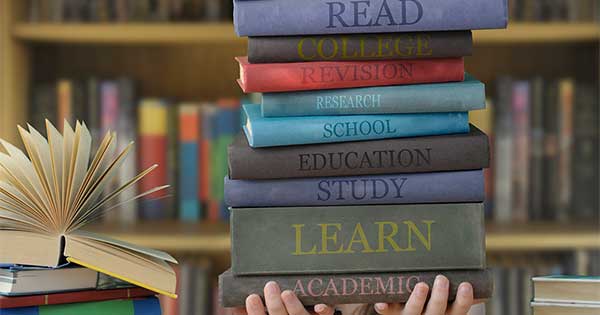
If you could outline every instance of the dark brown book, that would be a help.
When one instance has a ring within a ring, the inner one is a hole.
[[[248,58],[250,63],[270,63],[293,62],[322,61],[384,60],[458,57],[472,55],[472,36],[470,31],[449,31],[446,32],[392,33],[368,34],[317,35],[305,36],[284,36],[250,37],[248,41]]]
[[[486,299],[491,297],[493,292],[493,282],[492,273],[488,270],[453,270],[441,272],[413,272],[350,274],[328,275],[266,276],[234,276],[232,272],[228,270],[219,276],[219,298],[221,306],[228,307],[237,307],[244,306],[246,298],[252,294],[258,294],[264,298],[263,289],[266,283],[270,281],[276,281],[283,290],[293,290],[303,304],[308,306],[322,303],[332,305],[355,303],[405,303],[416,284],[420,282],[426,282],[431,288],[437,275],[441,274],[447,277],[450,282],[449,300],[454,301],[458,286],[463,282],[469,282],[473,285],[475,299]]]
[[[243,135],[238,135],[228,150],[229,174],[231,179],[266,179],[341,176],[427,172],[482,169],[489,166],[489,145],[487,136],[471,124],[471,133],[433,136],[324,144],[318,144],[263,148],[251,148]]]

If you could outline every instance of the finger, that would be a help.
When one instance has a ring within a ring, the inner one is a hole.
[[[431,292],[431,297],[428,302],[426,308],[425,315],[432,315],[445,314],[447,307],[448,303],[449,287],[449,281],[446,277],[442,275],[438,275],[435,280]]]
[[[248,314],[246,310],[246,308],[240,307],[238,308],[233,308],[230,310],[230,314],[237,315],[246,315]]]
[[[269,315],[288,315],[288,314],[281,298],[281,292],[279,287],[276,282],[270,281],[265,286],[264,290],[265,298],[265,302]]]
[[[335,309],[334,308],[324,304],[318,304],[314,306],[314,310],[317,314],[322,315],[332,315],[335,313]]]
[[[418,283],[415,287],[409,298],[409,299],[404,307],[403,315],[418,315],[422,314],[425,302],[428,294],[429,288],[426,283]]]
[[[403,314],[403,305],[399,304],[378,303],[377,302],[374,306],[375,310],[378,314],[385,315],[398,315]]]
[[[289,290],[287,290],[281,293],[281,298],[287,311],[288,315],[309,315],[308,311],[306,310],[304,306],[293,292]]]
[[[461,283],[457,291],[457,296],[448,313],[451,315],[466,315],[470,309],[473,304],[474,299],[473,298],[473,289],[470,283]]]
[[[256,294],[251,294],[246,300],[246,310],[248,315],[266,315],[265,310],[265,308],[260,297]],[[244,314],[244,312],[243,312],[239,314]]]

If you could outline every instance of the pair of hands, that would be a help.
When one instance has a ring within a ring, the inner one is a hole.
[[[447,278],[441,275],[436,277],[431,293],[431,297],[426,305],[426,300],[429,293],[429,286],[423,282],[416,285],[409,299],[406,304],[396,304],[378,303],[374,306],[377,313],[383,315],[442,315],[446,314],[453,315],[466,315],[470,309],[474,302],[472,286],[468,283],[461,283],[458,289],[456,300],[450,305],[448,304],[449,292],[449,282]],[[249,296],[246,300],[246,307],[235,309],[233,314],[240,315],[267,315],[267,311],[269,315],[307,315],[311,314],[305,308],[293,292],[289,290],[282,292],[279,287],[275,282],[268,282],[264,289],[265,303],[264,305],[259,295],[255,294]],[[314,311],[319,315],[333,315],[335,310],[333,307],[322,304],[314,306]]]

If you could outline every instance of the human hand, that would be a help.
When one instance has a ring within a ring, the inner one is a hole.
[[[238,315],[266,315],[268,311],[268,315],[307,315],[311,314],[326,315],[333,315],[335,310],[333,308],[323,304],[316,305],[314,308],[314,312],[307,310],[293,292],[289,290],[282,292],[276,282],[270,282],[266,284],[264,289],[265,303],[263,304],[260,296],[256,294],[249,295],[246,301],[246,308],[237,308],[233,310],[233,314]]]
[[[378,303],[374,306],[377,313],[383,315],[442,315],[446,314],[451,315],[466,315],[470,309],[474,302],[472,285],[468,283],[461,283],[458,289],[456,298],[453,304],[448,306],[449,288],[449,282],[447,278],[441,275],[436,277],[429,302],[425,305],[429,289],[428,285],[424,283],[420,283],[416,285],[406,304],[396,304]]]

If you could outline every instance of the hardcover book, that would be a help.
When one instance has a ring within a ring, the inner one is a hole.
[[[316,274],[321,273],[356,273],[462,269],[484,269],[485,263],[484,213],[482,203],[458,204],[379,205],[271,208],[231,208],[231,269],[234,275]],[[270,250],[256,250],[262,248]]]
[[[365,34],[349,34],[321,35],[250,37],[248,41],[248,59],[250,63],[306,62],[311,61],[336,61],[412,59],[458,57],[471,55],[472,49],[472,36],[470,31],[452,31],[448,32],[393,33]]]
[[[130,188],[155,169],[158,165],[152,165],[110,193],[102,195],[110,179],[115,177],[132,149],[133,142],[117,154],[110,153],[117,139],[115,133],[107,133],[98,147],[96,153],[92,154],[92,136],[85,125],[77,122],[74,131],[65,120],[63,135],[50,123],[46,121],[46,138],[32,127],[19,129],[27,154],[6,141],[0,140],[5,152],[0,154],[0,206],[0,259],[0,263],[58,267],[64,260],[166,295],[175,296],[176,277],[169,263],[177,263],[175,259],[166,253],[137,246],[80,229],[121,204],[110,204],[121,192]],[[159,186],[145,189],[134,198],[140,198],[163,190],[169,186]]]
[[[266,283],[270,281],[276,281],[283,290],[292,290],[304,305],[314,305],[322,303],[333,305],[356,303],[406,303],[416,283],[426,282],[431,288],[437,275],[442,274],[448,278],[450,283],[449,301],[454,301],[459,284],[466,281],[472,284],[475,299],[485,299],[492,296],[493,288],[493,282],[492,273],[488,270],[453,270],[433,272],[428,271],[420,272],[407,272],[340,274],[336,275],[328,274],[299,275],[255,276],[238,277],[234,275],[230,269],[219,276],[219,296],[220,304],[225,307],[241,307],[245,305],[245,299],[252,294],[258,294],[264,297],[263,290]]]
[[[66,267],[54,269],[50,268],[19,268],[17,265],[9,268],[0,268],[0,296],[17,296],[80,290],[85,289],[93,289],[97,287],[98,272],[82,267]],[[0,299],[0,306],[2,302]]]
[[[152,296],[156,293],[146,289],[133,287],[135,288],[112,289],[106,290],[90,290],[69,292],[48,294],[44,294],[21,296],[0,296],[0,309],[7,308],[28,307],[32,306],[51,305],[84,302],[102,301],[122,299],[137,298]],[[59,281],[63,281],[67,278],[63,278]],[[52,284],[56,285],[57,281]]]
[[[430,31],[505,28],[508,20],[507,0],[481,0],[475,1],[453,0],[442,1],[434,0],[405,0],[401,1],[381,0],[364,1],[358,2],[349,0],[327,1],[310,0],[306,1],[287,0],[279,1],[258,1],[234,0],[234,23],[237,34],[241,36],[262,36],[285,35],[364,33]],[[278,14],[267,14],[274,11]]]
[[[535,298],[535,302],[562,303],[575,303],[598,304],[600,307],[600,277],[586,276],[542,276],[532,278]]]
[[[127,299],[106,301],[51,305],[45,305],[29,307],[25,307],[4,309],[0,309],[0,315],[79,315],[83,314],[92,315],[103,315],[107,314],[122,315],[161,315],[161,310],[159,302],[156,296],[142,299]]]
[[[242,118],[243,128],[251,147],[270,147],[317,143],[329,143],[392,138],[411,137],[465,133],[469,132],[468,112],[400,114],[378,115],[328,116],[283,117],[265,118],[261,115],[260,105],[254,104],[243,105]],[[291,126],[302,126],[296,129]]]
[[[252,148],[244,135],[238,135],[229,147],[228,161],[229,165],[229,175],[231,179],[267,179],[333,176],[346,176],[428,172],[481,169],[489,166],[489,144],[487,136],[471,124],[470,133],[439,136],[387,139],[381,140],[320,144],[266,148]]]
[[[199,173],[198,169],[199,151],[199,138],[201,126],[199,119],[199,108],[193,104],[184,104],[179,107],[179,165],[181,170],[178,177],[180,190],[179,199],[179,218],[183,221],[193,222],[198,221],[201,217],[201,206],[198,194],[199,189],[198,186]]]
[[[225,201],[228,206],[235,207],[277,207],[376,204],[397,204],[483,202],[484,198],[484,182],[482,170],[443,172],[408,174],[355,176],[349,177],[326,177],[299,179],[251,180],[233,180],[225,177]]]
[[[235,57],[240,66],[240,77],[238,82],[244,93],[261,92],[276,92],[346,88],[359,87],[443,82],[464,81],[464,58],[415,59],[407,60],[365,61],[341,61],[333,62],[329,61],[284,63],[253,64],[249,63],[247,57]]]
[[[269,93],[263,93],[261,105],[263,117],[300,116],[340,115],[383,114],[445,112],[460,112],[483,109],[485,108],[485,85],[467,73],[464,81],[445,83],[406,85],[344,89],[311,91]]]

